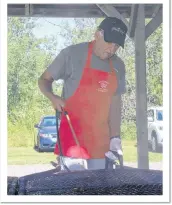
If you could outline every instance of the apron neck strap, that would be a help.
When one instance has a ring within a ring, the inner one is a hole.
[[[114,70],[112,59],[110,57],[109,62],[110,68],[110,72],[112,73],[116,72]]]
[[[88,50],[87,58],[86,63],[86,67],[89,68],[91,64],[91,60],[92,54],[93,49],[94,41],[90,42],[89,41]]]

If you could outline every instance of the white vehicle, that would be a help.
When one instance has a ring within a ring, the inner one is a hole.
[[[153,151],[155,152],[159,150],[159,148],[162,148],[163,146],[163,107],[150,107],[148,110],[148,140],[151,146],[152,150]]]

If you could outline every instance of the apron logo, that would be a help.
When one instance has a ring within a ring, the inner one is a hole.
[[[107,92],[108,91],[107,87],[109,83],[106,81],[99,81],[99,85],[100,87],[98,89],[99,92]]]

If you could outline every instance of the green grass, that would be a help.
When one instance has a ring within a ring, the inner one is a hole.
[[[42,152],[40,153],[36,151],[31,147],[25,147],[27,148],[21,147],[22,148],[18,147],[11,148],[12,147],[8,148],[8,164],[11,165],[35,164],[47,164],[51,162],[49,161],[54,161],[56,156],[55,156],[53,152]]]
[[[137,160],[137,152],[136,141],[123,141],[122,145],[123,144],[124,157],[124,161],[129,162],[136,162]],[[150,151],[149,154],[149,161],[152,162],[158,162],[162,161],[163,157],[163,154],[161,153],[154,153]]]
[[[56,156],[55,156],[53,152],[43,153],[39,153],[32,148],[33,147],[28,147],[24,148],[24,147],[19,148],[15,147],[9,147],[8,150],[8,164],[11,165],[15,165],[34,164],[48,164],[51,162],[49,161],[54,161]],[[124,161],[129,162],[136,162],[137,160],[137,151],[136,142],[134,141],[123,141],[124,159]],[[162,153],[153,153],[149,152],[149,158],[150,162],[158,162],[162,161]]]

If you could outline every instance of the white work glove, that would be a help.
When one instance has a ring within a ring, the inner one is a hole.
[[[117,155],[121,156],[122,157],[123,155],[122,146],[120,137],[112,137],[110,141],[110,146],[109,151],[105,153],[105,157],[106,157],[110,160],[112,161],[110,162],[114,162],[119,159]]]
[[[119,161],[120,167],[123,167],[123,157],[122,146],[120,137],[116,136],[118,137],[112,137],[110,141],[110,146],[109,151],[105,153],[105,168],[108,169],[115,169],[117,164],[118,164],[117,161]]]
[[[122,146],[121,140],[120,137],[113,137],[112,139],[111,137],[110,144],[110,151],[115,152],[116,152],[120,155],[123,155]]]

